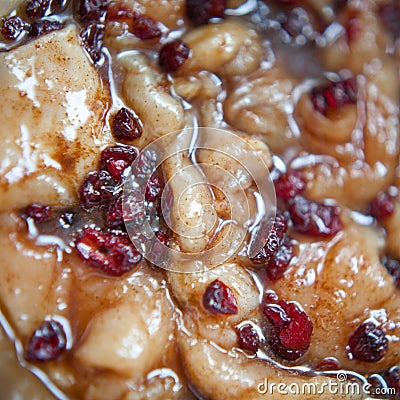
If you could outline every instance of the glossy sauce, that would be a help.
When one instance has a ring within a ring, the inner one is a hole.
[[[190,399],[204,391],[194,371],[196,359],[189,356],[185,359],[189,385],[177,351],[178,347],[184,354],[201,343],[212,359],[215,349],[219,350],[214,361],[234,351],[236,338],[229,328],[251,321],[264,341],[263,321],[256,306],[261,302],[266,291],[298,302],[312,318],[321,334],[300,364],[280,362],[269,350],[260,349],[255,356],[272,370],[296,372],[299,377],[335,376],[335,372],[317,372],[316,367],[326,357],[336,357],[345,369],[355,369],[349,374],[364,382],[369,374],[386,370],[386,366],[365,365],[347,360],[343,353],[325,354],[323,348],[323,338],[333,325],[333,337],[341,338],[335,312],[353,327],[362,318],[374,318],[381,324],[393,327],[392,341],[397,343],[399,322],[385,311],[370,310],[362,299],[353,311],[352,305],[364,290],[371,290],[370,299],[374,305],[396,297],[391,279],[378,262],[385,245],[381,227],[372,226],[373,218],[365,215],[371,196],[393,182],[397,163],[398,105],[385,85],[382,103],[370,112],[389,122],[376,156],[357,136],[367,129],[365,120],[360,120],[365,108],[365,98],[339,112],[333,119],[350,120],[358,106],[358,124],[352,133],[354,141],[344,143],[328,129],[323,141],[311,129],[318,124],[319,134],[325,127],[320,115],[311,114],[309,105],[302,95],[318,85],[331,69],[314,60],[317,54],[338,37],[344,28],[336,20],[334,7],[327,6],[317,11],[310,5],[296,8],[295,14],[304,22],[300,33],[291,35],[283,28],[285,15],[276,4],[270,8],[262,2],[247,1],[236,9],[228,9],[226,15],[240,15],[254,27],[260,36],[265,58],[259,67],[242,75],[229,72],[239,67],[233,63],[230,70],[222,66],[208,68],[210,72],[195,73],[194,60],[181,75],[155,77],[154,103],[163,108],[182,101],[183,107],[173,115],[187,115],[194,126],[232,127],[259,138],[270,146],[276,171],[288,167],[303,171],[309,182],[306,195],[315,200],[331,198],[343,208],[345,230],[328,240],[310,239],[290,229],[290,236],[294,239],[295,254],[282,280],[273,283],[248,260],[249,237],[231,262],[247,266],[249,272],[244,279],[238,271],[230,278],[230,269],[222,269],[238,293],[251,294],[247,305],[249,313],[229,322],[210,318],[199,305],[200,291],[213,274],[186,280],[149,266],[144,262],[132,273],[117,279],[106,277],[83,264],[76,254],[73,242],[77,231],[92,224],[102,225],[105,211],[101,208],[88,213],[76,201],[76,194],[85,173],[95,169],[99,152],[112,142],[110,122],[115,111],[127,103],[140,115],[146,114],[147,107],[140,109],[134,94],[142,89],[137,86],[131,100],[126,84],[126,68],[121,67],[121,58],[137,57],[139,68],[155,69],[159,43],[142,42],[129,33],[121,34],[118,24],[107,24],[103,61],[96,67],[102,80],[90,102],[84,89],[66,92],[62,106],[65,117],[61,122],[64,141],[73,143],[83,125],[96,113],[95,123],[85,131],[93,134],[86,150],[79,147],[70,160],[62,147],[55,156],[39,153],[45,166],[66,174],[79,159],[91,160],[72,179],[72,189],[59,186],[51,175],[42,179],[57,189],[48,198],[55,206],[51,220],[36,225],[31,221],[27,228],[15,212],[8,216],[10,205],[4,204],[3,249],[25,266],[32,257],[36,262],[36,274],[42,261],[49,272],[44,280],[25,267],[13,277],[13,260],[7,267],[6,280],[15,293],[1,302],[7,311],[2,322],[8,336],[13,340],[14,328],[23,343],[41,318],[51,316],[56,308],[58,317],[70,322],[72,352],[64,354],[59,361],[39,366],[50,378],[37,369],[31,370],[57,397],[59,388],[70,398],[98,399],[100,394],[108,398],[128,398],[129,390],[146,395],[165,393],[173,398]],[[269,106],[281,125],[264,136],[255,119],[240,125],[236,115],[247,101],[257,103],[248,113],[260,114],[268,125],[272,118],[251,96],[258,83],[265,86],[263,93],[270,101]],[[43,106],[35,88],[38,84],[35,70],[21,79],[22,73],[13,55],[17,48],[0,55],[10,65],[20,94],[38,110]],[[142,349],[133,324],[118,325],[118,318],[107,320],[113,309],[120,319],[119,304],[126,313],[133,315],[138,326],[146,321],[146,311],[155,313],[153,330],[160,333],[150,339],[157,351],[143,343]],[[35,169],[34,136],[21,126],[21,169],[29,176]],[[162,26],[162,41],[184,35],[192,28],[184,19],[167,18]],[[106,321],[117,326],[110,347],[125,344],[118,357],[112,358],[119,351],[97,357],[95,349],[107,342],[108,337],[101,334]],[[154,365],[143,380],[132,378],[127,372],[137,367],[123,352],[131,352],[132,359],[139,359],[137,375],[141,373],[140,365]],[[57,18],[76,30],[79,25],[70,3]],[[379,75],[386,64],[374,62],[369,67],[372,82],[368,89],[373,92],[380,83]],[[366,170],[361,186],[374,185],[371,191],[358,189],[357,173],[364,173],[362,162],[370,158],[374,168]],[[35,307],[45,309],[27,316],[23,311],[30,308],[21,294],[30,290],[35,292],[32,300]],[[4,175],[10,185],[23,177],[15,168]],[[141,149],[155,138],[146,134],[131,144]],[[334,280],[337,259],[355,273],[345,272]],[[73,216],[72,225],[60,223],[60,216],[69,211]],[[366,289],[353,278],[361,272],[366,274]],[[230,371],[232,359],[219,363],[223,370]],[[141,64],[141,59],[132,48],[147,56],[148,65]],[[254,357],[236,349],[243,357],[243,365]],[[6,51],[28,40],[22,37],[21,43],[2,45]],[[320,319],[318,308],[333,310]],[[259,197],[255,187],[250,187],[254,203]],[[317,25],[315,15],[323,16],[323,26]],[[151,133],[159,137],[158,126],[155,122]],[[274,137],[275,132],[286,132],[284,139]],[[236,384],[238,374],[232,366],[232,379]],[[56,83],[46,79],[47,86],[50,91]],[[32,282],[24,282],[25,272],[30,274]],[[200,82],[197,86],[185,86],[191,80]],[[27,205],[26,199],[21,199],[16,208]],[[254,221],[260,208],[252,208]],[[331,282],[333,292],[323,292]],[[156,298],[155,308],[145,308]],[[264,77],[270,69],[277,75]],[[140,304],[146,305],[140,314],[137,309]],[[358,150],[363,154],[352,163]],[[373,123],[370,132],[381,126]],[[331,81],[340,77],[329,73]],[[391,360],[398,362],[397,356],[390,354]],[[37,190],[30,202],[37,201]],[[364,259],[370,259],[375,271]],[[41,296],[42,286],[48,295]],[[206,40],[214,40],[215,36],[206,36]],[[171,91],[172,100],[164,96]],[[191,159],[198,161],[200,153]],[[305,121],[310,116],[310,127]],[[216,399],[222,395],[216,390]],[[398,68],[398,57],[394,69]]]

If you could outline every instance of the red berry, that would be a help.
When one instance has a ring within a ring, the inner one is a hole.
[[[214,314],[237,314],[238,310],[237,300],[234,294],[231,289],[222,282],[217,279],[208,285],[205,291],[203,298],[203,304],[205,308],[209,311]]]
[[[8,18],[4,20],[1,28],[1,33],[3,37],[9,40],[14,40],[18,38],[22,33],[25,29],[25,25],[23,21],[19,17],[15,16]]]
[[[156,166],[157,154],[155,151],[151,150],[147,151],[148,150],[143,150],[145,151],[140,152],[137,162],[135,162],[135,169],[133,172],[138,176],[142,178],[146,178],[149,177],[154,170]]]
[[[263,312],[272,326],[271,329],[271,335],[269,341],[271,347],[275,354],[287,360],[294,360],[300,357],[306,352],[309,347],[313,329],[313,325],[310,319],[305,312],[300,310],[295,304],[282,300],[275,304],[263,304]]]
[[[291,170],[286,173],[282,175],[274,182],[276,194],[278,198],[286,202],[303,192],[306,187],[306,182],[302,174],[295,170]]]
[[[122,196],[118,196],[111,204],[108,210],[106,223],[107,227],[114,229],[121,228],[125,227],[124,226],[123,210],[122,205]]]
[[[52,210],[50,206],[46,206],[39,204],[31,204],[23,210],[22,215],[25,218],[30,218],[34,220],[35,222],[39,222],[48,219],[52,214]]]
[[[137,37],[142,40],[148,40],[158,38],[161,36],[161,31],[159,27],[157,22],[153,19],[142,14],[135,13],[135,16],[133,22],[132,29],[132,33]]]
[[[31,19],[36,19],[44,17],[50,10],[50,0],[29,0],[26,6],[26,15]]]
[[[142,135],[142,125],[140,119],[135,116],[132,112],[125,108],[121,108],[114,116],[112,126],[113,134],[117,139],[128,140],[132,140],[138,138]]]
[[[247,324],[242,326],[237,330],[238,342],[238,346],[243,349],[252,353],[257,353],[259,346],[259,337],[255,328],[251,324]]]
[[[161,231],[157,231],[155,234],[157,238],[163,245],[168,246],[169,242],[169,238],[167,234]]]
[[[191,22],[196,26],[206,24],[208,23],[209,19],[217,17],[222,18],[225,10],[227,1],[225,0],[186,0],[186,13]]]
[[[160,179],[158,176],[153,176],[148,180],[145,192],[145,199],[150,202],[154,202],[160,198],[162,193],[162,189]]]
[[[159,55],[159,65],[167,72],[173,72],[183,65],[188,58],[190,53],[190,50],[183,41],[179,40],[175,40],[164,45],[161,49]]]
[[[115,187],[115,184],[110,175],[107,171],[102,171],[98,172],[93,172],[89,174],[83,183],[80,189],[79,194],[80,200],[82,205],[86,208],[90,208],[94,206],[97,206],[108,203],[112,198]]]
[[[311,93],[311,99],[315,110],[324,115],[326,115],[329,110],[336,110],[348,104],[355,104],[357,100],[357,84],[354,78],[330,83],[330,85],[323,87],[313,89]]]
[[[112,276],[119,276],[131,270],[141,260],[141,256],[127,236],[119,236],[109,233],[105,233],[91,228],[87,228],[76,238],[76,248],[81,258],[93,267],[98,269]]]
[[[26,6],[26,14],[31,20],[35,20],[43,17],[57,11],[61,8],[62,4],[62,0],[29,0]]]
[[[300,232],[309,235],[325,237],[333,236],[333,235],[342,230],[342,223],[340,219],[340,210],[338,207],[327,205],[317,202],[311,201],[297,195],[289,207],[290,214],[294,227]]]
[[[56,321],[52,320],[43,322],[41,326],[38,327],[28,341],[25,356],[27,360],[38,362],[48,361],[56,359],[66,348],[66,336],[62,325]]]
[[[350,338],[348,344],[349,349],[351,354],[354,359],[365,362],[374,362],[378,361],[386,354],[388,347],[388,340],[386,337],[384,332],[374,324],[370,322],[367,322],[357,327],[357,328]]]
[[[130,166],[136,158],[138,153],[135,147],[125,145],[127,146],[116,146],[108,148],[103,151],[101,155],[100,164],[100,168],[109,172],[113,179],[119,182],[122,180],[122,175],[126,168]]]
[[[381,192],[378,193],[376,198],[371,202],[370,207],[370,214],[375,218],[379,220],[386,217],[391,215],[394,211],[395,207],[393,197],[386,192]]]
[[[96,23],[90,23],[80,31],[80,36],[83,46],[92,62],[96,64],[101,60],[102,56],[102,49],[104,34],[104,25]]]
[[[30,26],[29,34],[33,37],[37,37],[54,31],[62,29],[65,25],[63,23],[56,21],[47,20],[43,19],[35,22]]]
[[[275,218],[270,229],[266,234],[266,242],[264,246],[261,250],[256,256],[251,259],[253,263],[258,264],[264,264],[268,262],[275,254],[283,243],[287,227],[287,219],[283,213],[277,213]]]
[[[338,370],[340,369],[340,365],[338,360],[332,357],[329,357],[324,359],[317,365],[316,370],[321,371],[331,371]]]
[[[286,270],[293,256],[293,247],[289,239],[284,241],[284,242],[274,255],[268,262],[267,266],[266,271],[268,278],[272,281],[276,281],[283,277],[284,273]]]
[[[108,0],[80,0],[79,9],[79,16],[81,21],[88,22],[99,22],[107,10],[107,6]]]
[[[106,19],[108,21],[113,21],[121,23],[127,23],[125,24],[131,25],[135,16],[135,14],[133,10],[126,4],[122,3],[115,3],[111,2],[108,6],[107,10]]]
[[[152,258],[156,264],[161,262],[166,261],[166,260],[168,256],[168,251],[166,251],[167,249],[163,246],[168,246],[169,242],[169,238],[167,234],[161,231],[156,231],[155,235],[158,240],[154,242],[151,248],[151,252]]]
[[[285,310],[280,306],[277,304],[269,304],[266,300],[262,306],[262,308],[263,314],[267,317],[268,321],[272,324],[273,327],[278,327],[278,328],[282,327],[287,323],[290,321],[287,315]]]

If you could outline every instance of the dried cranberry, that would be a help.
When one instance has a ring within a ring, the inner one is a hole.
[[[161,231],[157,231],[155,234],[157,238],[163,245],[168,246],[169,242],[169,238],[167,234]]]
[[[393,33],[395,37],[399,37],[400,35],[400,23],[399,25],[400,17],[400,9],[399,5],[394,4],[392,5],[389,4],[384,6],[380,9],[380,13],[383,20],[388,30]]]
[[[44,16],[50,12],[50,0],[29,0],[26,6],[26,15],[31,19],[36,19],[44,17]]]
[[[257,332],[255,328],[250,324],[245,324],[240,327],[237,331],[238,341],[238,346],[243,349],[252,353],[257,353],[259,346],[259,337]]]
[[[374,362],[378,361],[386,354],[388,347],[388,340],[382,330],[374,324],[370,322],[367,322],[357,327],[357,328],[350,338],[348,344],[351,355],[354,359],[365,362]]]
[[[138,153],[135,147],[131,146],[116,146],[105,149],[102,153],[100,163],[100,168],[109,172],[112,177],[118,182],[122,180],[122,175],[126,168],[130,166],[136,158]]]
[[[132,29],[132,33],[137,37],[142,40],[148,40],[157,38],[161,36],[161,31],[159,27],[157,22],[153,19],[142,14],[137,14],[136,12],[133,22]]]
[[[321,371],[330,371],[339,370],[340,368],[340,366],[339,361],[335,358],[329,357],[324,359],[317,365],[316,370]]]
[[[173,72],[183,65],[188,58],[190,53],[190,50],[183,41],[179,40],[175,40],[164,45],[161,49],[159,55],[159,65],[167,72]]]
[[[131,270],[141,260],[141,256],[127,236],[118,236],[113,234],[101,232],[92,228],[87,228],[76,238],[76,248],[81,258],[95,268],[99,269],[109,275],[114,276],[119,276]]]
[[[262,305],[262,310],[263,314],[267,317],[268,321],[272,324],[273,327],[277,327],[279,328],[290,322],[290,321],[284,308],[277,304],[273,303],[269,304],[270,299],[265,299]]]
[[[153,206],[156,211],[156,215],[160,218],[164,218],[162,204],[161,199],[159,199],[154,202]]]
[[[22,215],[25,218],[30,218],[37,222],[43,221],[51,217],[52,213],[52,209],[48,206],[43,205],[39,204],[31,204],[23,210]]]
[[[398,367],[394,367],[384,374],[384,378],[386,381],[389,388],[394,388],[395,390],[395,394],[394,399],[398,399],[400,395],[400,368]]]
[[[121,108],[114,116],[112,126],[113,134],[116,138],[124,140],[132,140],[138,138],[142,135],[142,124],[139,118],[135,116],[132,112],[125,108]]]
[[[264,264],[268,262],[274,255],[278,250],[283,243],[287,227],[287,219],[283,213],[277,213],[275,218],[270,229],[267,233],[266,242],[264,246],[261,250],[256,256],[251,259],[253,263],[258,264]]]
[[[294,227],[300,232],[309,235],[328,237],[333,235],[342,230],[342,223],[340,219],[340,210],[338,207],[327,205],[317,202],[311,201],[297,195],[289,207],[290,214]]]
[[[170,214],[174,200],[174,197],[171,189],[168,185],[163,187],[162,195],[159,199],[155,201],[153,206],[156,211],[158,217],[166,220],[170,220],[171,217]]]
[[[282,278],[293,256],[293,247],[289,239],[284,241],[284,242],[274,255],[268,262],[267,266],[266,271],[268,278],[272,281],[276,281]]]
[[[396,287],[400,287],[400,261],[394,259],[386,258],[383,260],[383,264],[394,279]]]
[[[80,189],[79,194],[80,200],[82,205],[86,208],[90,208],[94,206],[97,206],[108,203],[112,198],[115,187],[115,184],[110,175],[107,171],[102,171],[98,172],[93,172],[89,174],[83,183]]]
[[[154,202],[160,198],[162,193],[162,189],[160,179],[158,176],[153,176],[148,180],[145,192],[145,199],[150,202]]]
[[[66,349],[66,336],[62,325],[56,321],[52,320],[43,322],[41,326],[38,327],[30,338],[27,344],[27,349],[25,354],[25,358],[31,361],[40,362],[54,360]]]
[[[237,314],[238,310],[237,300],[234,294],[231,289],[222,282],[220,280],[216,279],[208,285],[205,291],[203,298],[203,304],[205,308],[209,311],[214,314]]]
[[[300,310],[294,303],[290,303],[284,300],[280,300],[277,304],[266,304],[264,302],[262,311],[267,318],[271,325],[271,335],[269,339],[269,343],[275,354],[287,360],[294,360],[300,357],[306,352],[309,347],[313,329],[313,325],[310,319],[305,312]]]
[[[57,21],[47,20],[43,19],[35,22],[30,26],[30,28],[29,32],[32,37],[37,37],[54,31],[62,29],[65,25],[62,23]]]
[[[329,110],[336,110],[348,104],[355,104],[357,100],[357,84],[354,78],[348,79],[337,82],[333,82],[328,86],[313,89],[311,93],[311,99],[315,110],[324,115],[326,115]]]
[[[4,20],[1,28],[1,33],[3,37],[9,40],[14,40],[18,38],[22,33],[25,29],[25,25],[23,21],[19,17],[15,16],[8,18]]]
[[[124,224],[124,220],[122,204],[122,196],[118,196],[111,204],[108,210],[106,224],[108,227],[113,229],[122,228]]]
[[[226,6],[227,0],[186,0],[186,12],[187,16],[190,20],[195,26],[206,24],[208,23],[209,19],[216,17],[221,18],[223,17]]]
[[[371,202],[369,211],[372,216],[378,220],[386,217],[391,215],[394,211],[395,207],[393,197],[386,192],[379,192],[376,198]]]
[[[81,30],[80,35],[81,40],[84,48],[88,54],[92,62],[96,64],[101,60],[102,56],[102,47],[104,35],[104,25],[95,23],[91,23]]]
[[[79,6],[79,14],[81,21],[88,22],[99,22],[107,10],[107,6],[108,0],[81,0]]]
[[[135,166],[135,174],[142,178],[148,178],[156,166],[156,162],[157,156],[156,152],[152,150],[146,151],[148,150],[145,150],[139,153],[138,159]]]
[[[306,182],[302,174],[296,170],[292,170],[282,175],[274,182],[276,194],[278,198],[286,202],[303,192],[306,187]]]
[[[155,235],[158,240],[152,243],[151,254],[154,261],[157,264],[163,261],[165,261],[168,256],[168,252],[166,250],[165,246],[168,246],[169,242],[169,238],[167,234],[161,231],[156,231]]]
[[[127,23],[125,24],[131,25],[135,16],[135,14],[133,10],[126,4],[122,3],[113,3],[113,2],[108,5],[106,17],[106,21],[113,21],[121,23]]]
[[[304,313],[299,313],[295,318],[291,317],[292,318],[288,325],[280,331],[279,338],[282,345],[287,349],[298,351],[307,350],[309,346],[313,327],[311,321],[308,316]]]

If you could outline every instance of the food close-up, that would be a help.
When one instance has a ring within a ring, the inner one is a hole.
[[[393,0],[0,0],[0,400],[137,400],[400,399],[400,166],[399,162],[400,38],[400,1]]]

